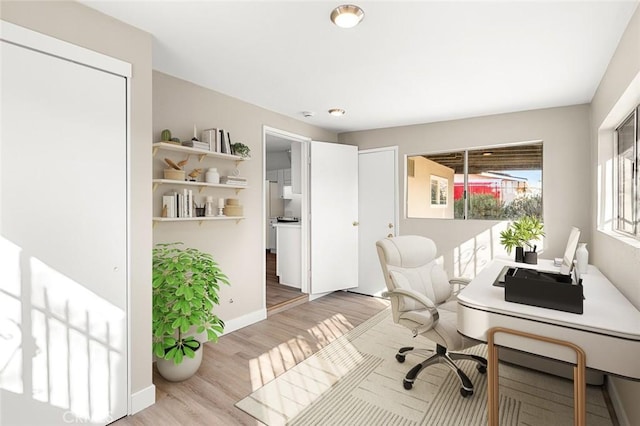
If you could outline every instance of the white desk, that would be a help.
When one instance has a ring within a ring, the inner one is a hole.
[[[589,265],[588,273],[582,276],[584,292],[584,314],[576,314],[504,301],[504,288],[492,285],[504,266],[508,265],[556,272],[560,269],[553,266],[552,261],[540,259],[538,265],[517,264],[509,261],[495,260],[488,266],[462,290],[458,296],[458,329],[460,333],[471,338],[487,342],[487,330],[494,327],[503,327],[571,342],[582,348],[586,355],[586,365],[590,368],[640,381],[640,362],[637,357],[640,352],[640,313],[594,266]],[[509,335],[496,337],[495,344],[572,363],[576,362],[576,355],[566,348]]]

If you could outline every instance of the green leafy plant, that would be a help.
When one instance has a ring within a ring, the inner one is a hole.
[[[153,351],[156,356],[180,364],[185,356],[193,358],[202,344],[194,336],[184,335],[194,326],[196,333],[206,332],[208,341],[217,342],[219,335],[224,331],[224,322],[213,313],[214,306],[219,304],[218,292],[221,284],[229,284],[228,278],[221,270],[211,255],[194,248],[181,248],[182,243],[156,244],[153,250],[153,320],[152,324],[153,338]]]
[[[244,158],[246,158],[250,156],[250,148],[246,145],[240,142],[235,143],[231,144],[232,152],[236,155],[238,155]]]
[[[531,251],[535,251],[534,246],[532,242],[545,235],[543,229],[543,225],[537,217],[533,216],[524,216],[519,219],[511,223],[507,229],[503,230],[500,234],[500,243],[505,247],[506,251],[510,254],[514,247],[528,247]]]

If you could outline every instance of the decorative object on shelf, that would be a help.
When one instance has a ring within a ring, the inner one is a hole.
[[[226,204],[224,208],[224,214],[227,216],[243,216],[243,206],[240,205],[238,199],[236,199],[230,198],[226,200]]]
[[[225,201],[224,198],[219,198],[218,201],[218,212],[217,216],[225,216],[224,209],[225,205]]]
[[[206,197],[205,210],[205,215],[206,217],[210,217],[215,216],[214,205],[213,197],[212,196],[208,196]]]
[[[219,335],[223,333],[224,323],[213,311],[214,305],[219,305],[219,292],[221,283],[229,285],[228,279],[211,255],[194,248],[180,248],[182,243],[156,244],[153,250],[153,271],[152,275],[153,299],[153,352],[157,359],[158,372],[169,381],[185,380],[195,374],[200,365],[204,345],[193,334],[206,333],[207,341],[217,342]]]
[[[172,135],[170,130],[168,129],[164,129],[161,133],[161,140],[164,142],[168,142],[172,140]]]
[[[182,168],[170,159],[169,158],[165,158],[164,160],[166,164],[170,166],[173,169],[178,170],[182,170]]]
[[[185,171],[183,170],[169,169],[164,169],[164,179],[174,180],[179,181],[184,181],[185,179]]]
[[[515,261],[531,264],[537,264],[537,247],[533,242],[544,236],[543,225],[537,217],[531,216],[523,216],[523,217],[511,223],[507,229],[503,230],[500,234],[500,242],[505,248],[508,254],[516,247],[516,256]],[[525,247],[530,250],[524,250]]]
[[[179,169],[184,169],[184,166],[188,163],[189,159],[189,155],[187,155],[187,157],[176,164],[181,168]]]
[[[198,206],[198,205],[194,203],[195,207],[196,218],[197,217],[205,217],[205,206]]]
[[[197,177],[202,173],[202,169],[200,168],[196,168],[187,176],[189,176],[191,181],[197,181]]]
[[[172,168],[170,169],[164,169],[164,178],[173,180],[184,181],[185,179],[185,172],[179,164],[185,164],[188,159],[184,160],[177,164],[170,159],[165,157],[164,162]]]
[[[217,168],[209,168],[206,173],[205,178],[206,182],[209,183],[219,184],[220,182],[220,175],[217,170]]]
[[[588,269],[589,255],[587,248],[587,243],[579,243],[575,255],[577,262],[577,268],[580,275],[586,274]]]
[[[231,144],[231,153],[235,155],[238,155],[244,158],[250,158],[250,148],[246,145],[240,142],[236,142],[236,143]]]
[[[180,139],[176,137],[172,137],[170,141],[169,142],[177,145],[181,145],[181,143]]]

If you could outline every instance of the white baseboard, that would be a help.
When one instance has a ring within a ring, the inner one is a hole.
[[[240,329],[258,322],[267,318],[267,312],[265,308],[261,309],[231,320],[225,320],[225,326],[223,335]]]
[[[607,384],[607,389],[615,412],[620,426],[631,426],[631,424],[622,405],[620,401],[619,393],[612,379],[608,377]]]
[[[154,404],[156,394],[155,389],[155,385],[152,384],[146,388],[131,395],[130,402],[130,410],[129,415],[133,415]]]

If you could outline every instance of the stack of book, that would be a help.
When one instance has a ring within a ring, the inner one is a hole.
[[[209,151],[210,149],[210,143],[206,142],[197,141],[193,141],[193,148],[203,150]]]
[[[245,177],[235,176],[222,176],[220,179],[220,183],[230,185],[247,185],[247,180]]]
[[[192,190],[185,189],[181,192],[172,191],[162,197],[162,217],[173,218],[188,218],[196,216],[193,208],[194,202]]]

